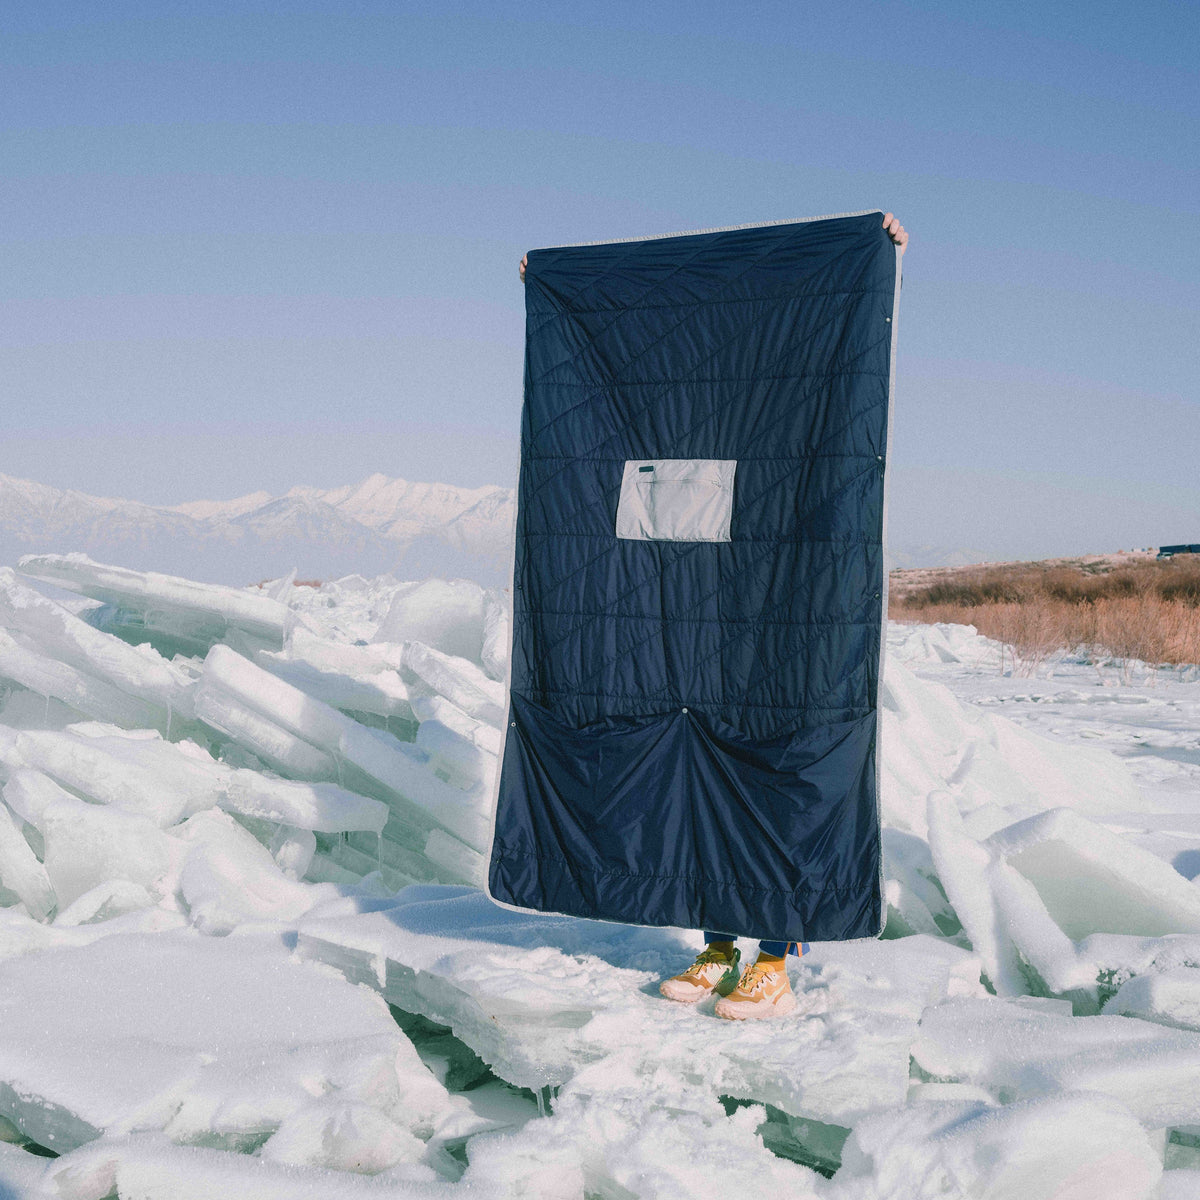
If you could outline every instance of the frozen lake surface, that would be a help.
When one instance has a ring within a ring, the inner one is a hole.
[[[498,909],[480,891],[504,696],[509,617],[505,594],[464,581],[347,578],[312,587],[225,588],[43,555],[0,575],[0,1197],[319,1197],[672,1197],[751,1188],[789,1197],[1175,1200],[1200,1193],[1200,670],[1058,658],[1023,676],[997,645],[960,626],[891,626],[881,699],[887,930],[883,940],[819,945],[790,969],[800,1005],[787,1019],[744,1026],[659,997],[658,980],[685,967],[702,942],[696,931],[630,927]]]

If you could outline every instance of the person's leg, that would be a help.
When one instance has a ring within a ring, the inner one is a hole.
[[[760,951],[759,958],[783,962],[788,954],[792,953],[802,956],[808,952],[809,946],[807,942],[761,941],[759,947]]]
[[[759,945],[759,960],[766,959],[782,963],[795,943],[782,941],[763,940]]]

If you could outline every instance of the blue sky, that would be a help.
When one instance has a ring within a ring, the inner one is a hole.
[[[895,544],[967,547],[989,557],[1033,557],[1200,539],[1200,153],[1200,9],[1184,4],[677,4],[137,3],[10,5],[0,19],[0,378],[6,418],[0,472],[64,487],[161,503],[354,482],[373,472],[466,484],[514,481],[524,312],[515,263],[528,247],[884,206],[912,230],[901,312],[890,525]]]

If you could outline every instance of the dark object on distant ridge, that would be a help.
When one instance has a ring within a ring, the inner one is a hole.
[[[1200,554],[1200,543],[1195,544],[1185,544],[1165,546],[1160,547],[1156,556],[1157,559],[1168,559],[1179,554]]]

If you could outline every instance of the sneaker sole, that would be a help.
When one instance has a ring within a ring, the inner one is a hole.
[[[794,994],[789,992],[772,1004],[718,1003],[715,1010],[718,1017],[728,1020],[759,1020],[786,1016],[795,1010],[797,1002]]]
[[[715,989],[688,988],[685,994],[679,995],[672,994],[668,989],[668,981],[664,981],[660,986],[660,993],[664,998],[678,1003],[691,1004],[699,1003],[712,995]]]

